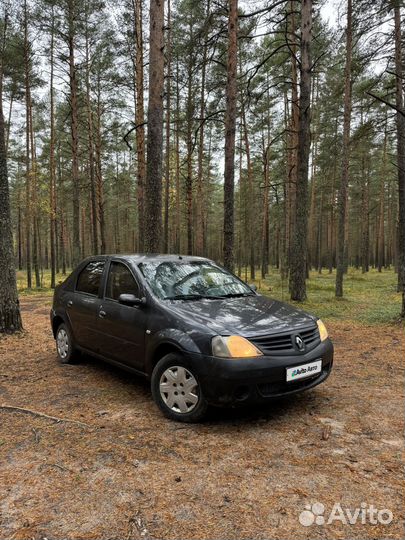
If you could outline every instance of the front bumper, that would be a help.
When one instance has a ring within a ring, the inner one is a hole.
[[[326,380],[331,371],[333,363],[333,344],[328,338],[308,353],[297,354],[286,356],[264,356],[247,359],[225,359],[193,354],[191,359],[200,382],[203,394],[209,403],[215,405],[233,406],[249,402],[260,402],[294,394],[312,388]],[[321,372],[309,377],[286,383],[286,369],[308,363],[322,358],[322,368]]]

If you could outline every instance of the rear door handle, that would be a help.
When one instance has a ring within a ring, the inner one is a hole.
[[[106,316],[106,312],[104,310],[100,310],[99,312],[99,316],[100,318],[104,318]]]
[[[72,299],[71,301],[70,299],[67,303],[67,307],[72,307],[73,303]]]

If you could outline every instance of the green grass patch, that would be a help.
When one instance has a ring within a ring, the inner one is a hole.
[[[40,279],[40,287],[35,287],[35,276],[33,272],[32,277],[32,281],[33,287],[30,289],[27,288],[27,276],[26,271],[17,271],[17,286],[19,295],[24,296],[53,296],[53,289],[51,289],[51,274],[50,270],[45,270],[41,272]],[[66,274],[58,273],[56,276],[56,284],[63,282],[69,274],[70,270]]]
[[[368,324],[392,323],[398,320],[401,307],[401,294],[396,292],[397,282],[397,274],[392,270],[384,270],[380,273],[376,270],[371,270],[366,274],[362,274],[361,270],[350,268],[344,279],[344,298],[335,298],[335,271],[330,274],[325,270],[320,276],[316,271],[310,272],[310,276],[307,282],[307,293],[308,299],[302,303],[293,302],[289,299],[288,286],[288,280],[282,281],[278,272],[274,268],[266,279],[257,279],[253,282],[258,286],[259,292],[279,300],[287,301],[326,320],[343,320]]]

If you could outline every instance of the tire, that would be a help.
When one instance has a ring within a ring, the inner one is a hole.
[[[198,381],[198,377],[187,358],[177,353],[170,353],[165,356],[158,362],[153,371],[151,381],[151,388],[154,401],[166,417],[175,421],[191,423],[201,421],[206,413],[208,406],[206,401],[202,393],[201,387]]]
[[[73,364],[77,360],[78,352],[74,342],[73,336],[70,328],[67,324],[61,323],[58,327],[56,333],[56,338],[55,336],[57,354],[59,359],[62,364]]]

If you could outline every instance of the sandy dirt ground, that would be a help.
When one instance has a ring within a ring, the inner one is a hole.
[[[403,462],[405,340],[403,326],[354,326],[348,323],[329,323],[329,329],[335,344],[335,369],[328,381],[310,392],[266,406],[239,410],[213,410],[205,423],[185,426],[165,419],[153,403],[147,382],[87,357],[79,365],[61,366],[57,360],[49,323],[50,298],[23,299],[24,335],[0,337],[0,539],[150,539],[347,538],[403,538],[405,504]],[[390,510],[394,516],[390,524],[357,523],[352,525],[336,521],[325,523],[335,502],[352,512],[362,504]],[[324,510],[320,524],[301,525],[299,517],[309,504],[322,503]],[[9,407],[27,408],[54,418],[35,415]]]

